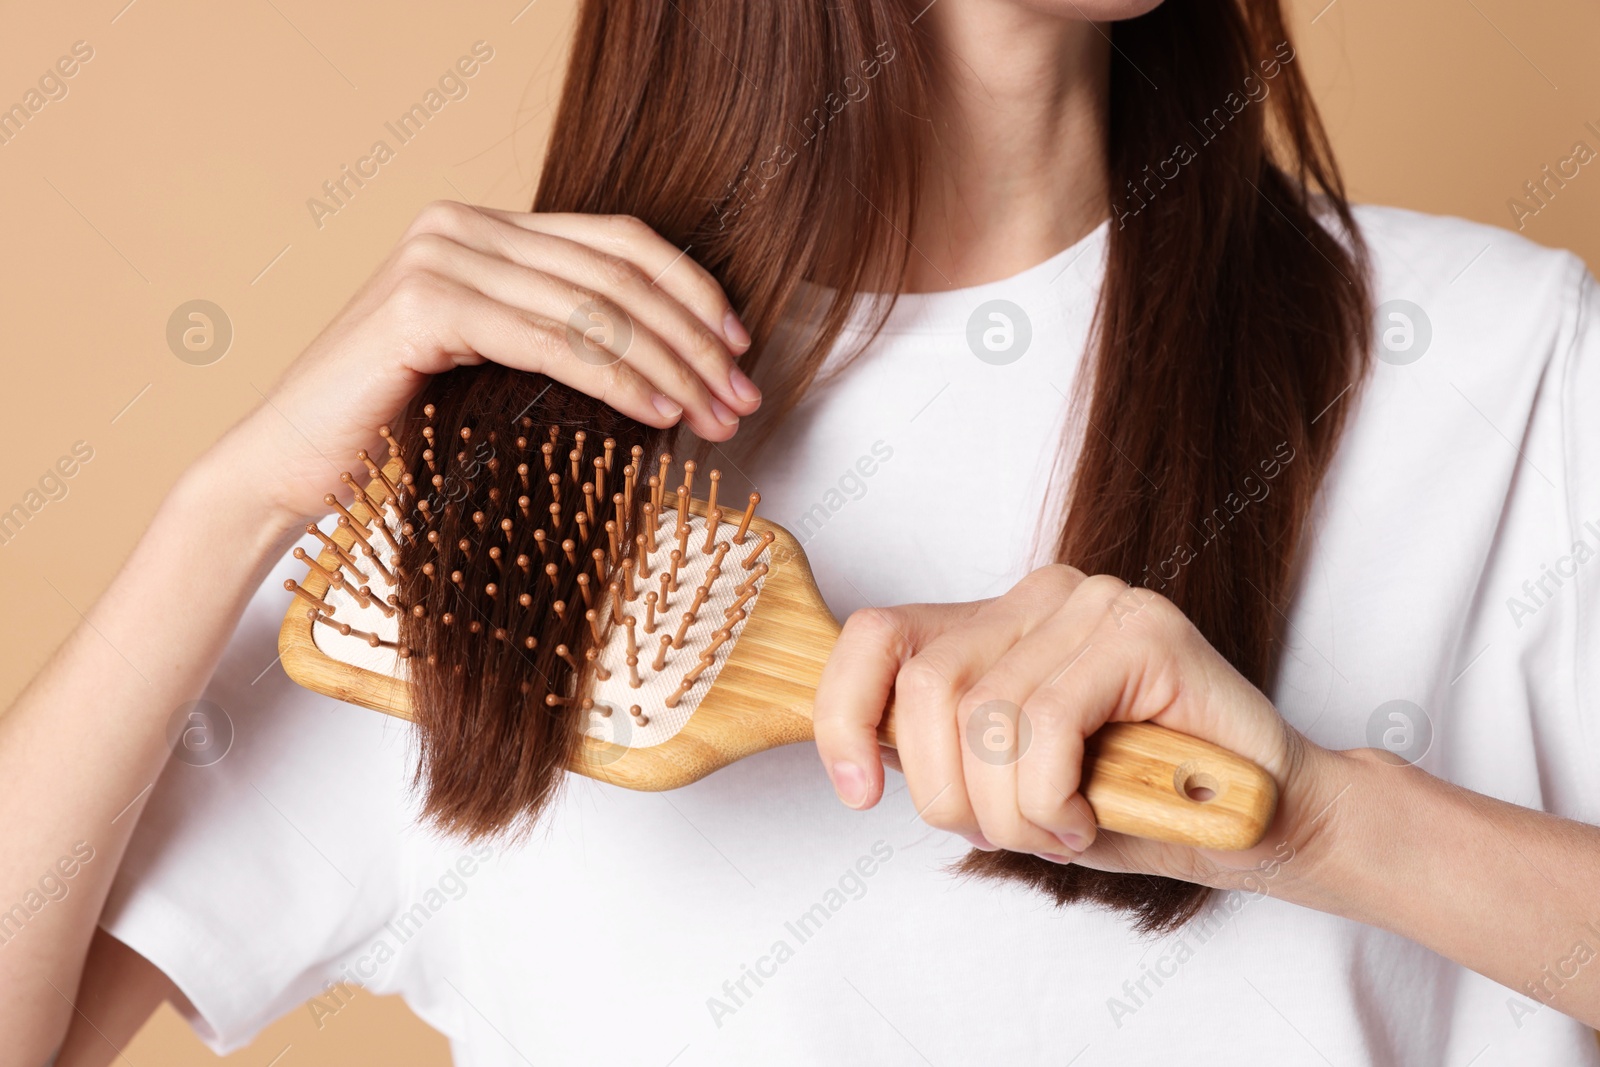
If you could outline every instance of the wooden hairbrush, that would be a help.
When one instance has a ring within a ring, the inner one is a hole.
[[[568,769],[637,791],[675,789],[758,751],[813,739],[813,704],[818,679],[841,628],[819,593],[801,546],[785,529],[754,514],[759,494],[725,515],[718,501],[719,473],[711,470],[705,500],[693,497],[695,464],[683,463],[677,493],[668,492],[671,458],[663,455],[647,481],[639,450],[614,454],[613,441],[585,456],[584,434],[560,443],[553,427],[539,450],[519,436],[521,484],[534,494],[541,480],[577,482],[594,463],[594,481],[585,481],[588,521],[550,506],[549,537],[537,534],[539,558],[498,559],[505,589],[489,585],[489,595],[510,598],[520,582],[556,581],[576,567],[593,642],[579,657],[562,645],[555,651],[574,669],[572,692],[545,696],[549,705],[579,703],[584,733]],[[353,498],[348,506],[327,497],[336,515],[332,533],[310,526],[323,545],[318,556],[295,550],[309,568],[305,581],[285,583],[296,598],[281,625],[279,645],[286,673],[308,689],[404,719],[414,717],[408,666],[414,654],[399,641],[399,612],[422,610],[406,602],[399,546],[421,536],[439,507],[430,508],[401,459],[402,448],[385,426],[391,456],[383,467],[358,452],[371,480],[364,487],[345,473]],[[1082,790],[1102,828],[1145,838],[1224,850],[1248,849],[1261,839],[1276,810],[1276,782],[1255,764],[1207,742],[1148,723],[1106,725],[1088,742]],[[615,490],[618,509],[640,497],[638,530],[596,522],[596,491]],[[879,738],[892,747],[896,732],[892,706],[886,710]],[[476,515],[485,543],[495,537],[495,518]],[[464,582],[460,572],[433,574],[428,580]],[[461,541],[462,552],[497,550]],[[526,494],[518,502],[524,515],[534,514]]]

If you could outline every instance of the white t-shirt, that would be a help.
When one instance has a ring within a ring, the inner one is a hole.
[[[1593,1035],[1578,1023],[1386,932],[1250,892],[1222,893],[1202,920],[1167,938],[1139,939],[1114,914],[1053,907],[1027,891],[954,879],[945,869],[967,844],[919,823],[897,774],[877,809],[860,814],[839,805],[809,744],[764,753],[671,794],[636,793],[575,777],[530,842],[472,848],[416,828],[408,724],[304,691],[273,666],[286,578],[305,569],[287,557],[253,599],[206,695],[231,717],[233,748],[214,766],[169,765],[144,813],[106,909],[102,925],[166,972],[196,1006],[195,1028],[218,1051],[236,1048],[285,1011],[308,1011],[334,1026],[349,981],[398,994],[452,1041],[458,1064],[1138,1064],[1171,1061],[1429,1065],[1600,1064]],[[1363,208],[1386,347],[1361,393],[1317,509],[1273,699],[1290,722],[1323,746],[1406,745],[1429,771],[1503,800],[1600,823],[1595,707],[1600,561],[1600,294],[1579,260],[1481,225]],[[1106,227],[1044,263],[996,284],[902,299],[881,339],[854,365],[810,393],[762,459],[747,468],[769,515],[801,536],[827,601],[840,616],[863,605],[982,598],[1002,592],[1036,563],[1046,480],[1102,276]],[[953,497],[981,500],[982,530],[951,522]],[[1010,301],[1009,321],[990,318],[989,300]]]

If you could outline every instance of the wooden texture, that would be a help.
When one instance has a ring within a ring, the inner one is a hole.
[[[306,688],[337,699],[409,720],[413,717],[408,683],[401,679],[347,664],[329,656],[318,647],[308,606],[295,597],[280,627],[279,648],[282,664],[289,677]],[[370,525],[374,519],[382,521],[378,506],[385,489],[375,479],[368,483],[364,497],[349,504],[350,512]],[[330,586],[327,578],[312,567],[300,586],[317,596],[325,597]],[[341,527],[329,535],[344,549],[351,550],[356,537]],[[317,562],[329,571],[337,570],[338,562],[331,551],[323,549]],[[391,459],[384,469],[390,479],[398,479],[402,469],[398,461]]]
[[[803,551],[788,531],[757,516],[749,526],[751,539],[772,532],[768,571],[739,639],[681,731],[662,744],[640,749],[586,737],[570,769],[630,789],[654,791],[678,788],[759,751],[813,739],[814,690],[841,628],[820,595]],[[1089,740],[1082,790],[1102,828],[1145,838],[1225,850],[1250,848],[1262,838],[1275,812],[1277,793],[1274,780],[1253,763],[1206,742],[1149,723],[1108,725]],[[303,602],[296,600],[284,618],[279,644],[286,673],[308,689],[405,719],[414,717],[407,682],[333,660],[318,648]],[[363,520],[376,514],[381,486],[368,485],[368,499],[350,507]],[[327,580],[313,569],[301,585],[319,596],[327,592]],[[891,746],[894,741],[893,707],[887,707],[879,738]],[[343,548],[354,538],[342,529],[332,535]],[[690,510],[704,516],[704,502],[694,499]],[[325,551],[319,562],[332,569],[332,554]],[[393,460],[385,473],[399,476]]]
[[[1258,766],[1219,746],[1151,723],[1112,723],[1101,728],[1087,742],[1083,792],[1101,827],[1137,837],[1227,851],[1245,850],[1259,843],[1277,811],[1277,782]]]

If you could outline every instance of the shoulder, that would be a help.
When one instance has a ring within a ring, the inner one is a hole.
[[[1508,230],[1455,217],[1430,215],[1391,207],[1361,205],[1354,215],[1371,254],[1371,276],[1380,359],[1391,362],[1381,344],[1384,328],[1400,322],[1391,313],[1420,314],[1414,327],[1431,335],[1427,343],[1451,352],[1459,370],[1480,364],[1486,369],[1512,361],[1523,366],[1536,357],[1556,355],[1573,336],[1589,280],[1584,262],[1571,252],[1544,247]]]
[[[1557,542],[1570,545],[1576,502],[1600,436],[1600,423],[1581,415],[1600,395],[1600,330],[1596,329],[1597,289],[1583,261],[1569,252],[1545,248],[1509,231],[1458,219],[1379,207],[1360,207],[1354,217],[1370,251],[1373,316],[1370,368],[1358,391],[1329,478],[1330,501],[1349,510],[1374,509],[1407,517],[1405,529],[1419,560],[1444,539],[1463,547],[1453,573],[1463,589],[1491,551],[1549,553]],[[1427,532],[1424,515],[1440,526]],[[1385,550],[1400,552],[1393,538]]]
[[[1391,208],[1362,206],[1354,214],[1369,250],[1373,312],[1370,366],[1353,404],[1329,484],[1359,498],[1409,513],[1420,507],[1419,490],[1453,509],[1458,524],[1477,523],[1488,537],[1514,499],[1523,513],[1539,512],[1548,525],[1562,522],[1559,498],[1572,483],[1570,458],[1575,366],[1592,362],[1594,284],[1582,260],[1568,252],[1545,248],[1501,228]],[[1527,492],[1555,491],[1548,500],[1526,501]]]

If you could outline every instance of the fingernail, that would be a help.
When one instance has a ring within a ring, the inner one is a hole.
[[[713,414],[724,426],[736,426],[740,419],[729,408],[713,396],[710,400],[710,406]]]
[[[1074,853],[1083,853],[1089,844],[1082,835],[1074,833],[1064,833],[1055,835],[1066,847]]]
[[[1075,862],[1077,856],[1071,856],[1058,854],[1040,853],[1041,857],[1059,864],[1069,864]]]
[[[968,842],[976,848],[986,852],[991,852],[1000,851],[997,847],[987,840],[987,838],[980,834],[963,835]]]
[[[734,347],[741,348],[749,346],[751,342],[751,338],[748,332],[735,312],[731,308],[725,315],[723,327],[725,337]]]
[[[867,800],[868,784],[865,774],[859,766],[846,761],[842,761],[834,764],[831,770],[831,778],[837,795],[848,807],[859,809]]]
[[[748,403],[752,403],[760,400],[762,395],[760,391],[749,377],[737,367],[733,367],[730,374],[730,386],[735,395],[741,400]]]
[[[664,418],[677,419],[682,413],[682,407],[664,395],[656,393],[652,395],[652,403],[655,408]]]

